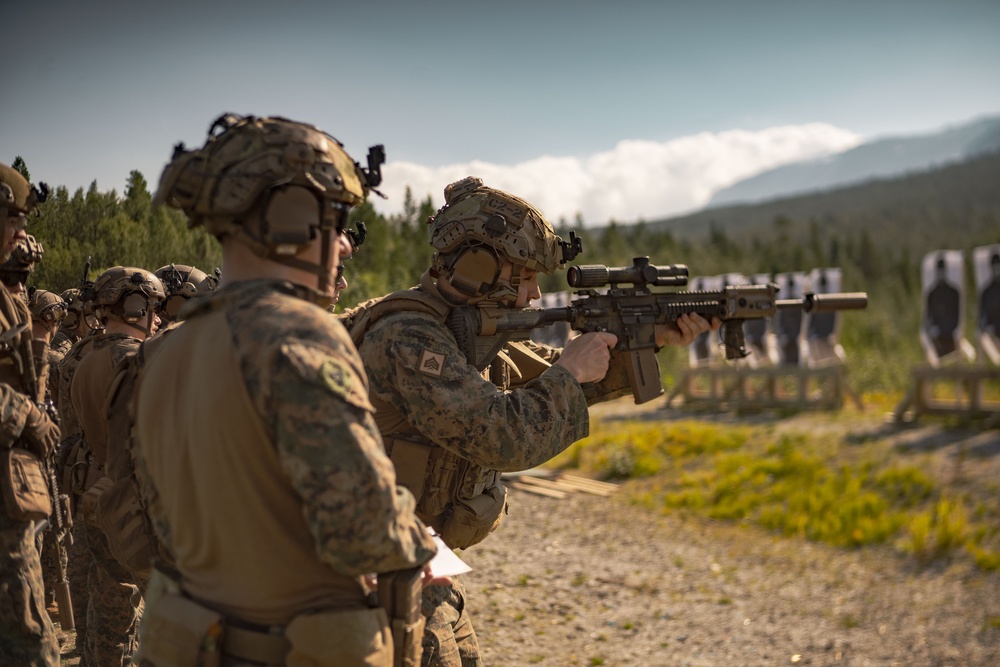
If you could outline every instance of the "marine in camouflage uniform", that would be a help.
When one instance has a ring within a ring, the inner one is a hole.
[[[59,354],[60,359],[66,355],[73,345],[86,335],[93,328],[97,327],[98,323],[93,318],[92,304],[83,301],[83,290],[79,288],[72,288],[64,291],[61,296],[66,305],[67,312],[52,341],[51,348]]]
[[[215,279],[196,267],[180,264],[169,264],[157,270],[154,274],[160,279],[166,293],[166,297],[160,305],[158,312],[160,318],[165,326],[176,321],[178,312],[191,299],[198,296],[202,296],[215,288],[218,283]]]
[[[55,336],[67,312],[67,306],[60,294],[47,290],[30,288],[28,292],[29,296],[28,304],[32,319],[33,336],[37,339],[43,339],[48,343],[46,351],[47,367],[45,382],[45,399],[54,403],[57,384],[54,380],[57,375],[56,368],[64,355],[64,351],[56,348],[53,344]]]
[[[223,242],[223,279],[219,288],[182,309],[181,320],[144,363],[135,396],[138,462],[151,517],[176,562],[177,578],[187,597],[170,592],[149,603],[141,626],[141,664],[194,664],[198,649],[224,664],[392,665],[393,642],[384,611],[372,608],[362,574],[418,567],[434,555],[433,541],[413,513],[413,497],[397,485],[374,423],[364,370],[345,330],[328,312],[347,210],[364,199],[373,175],[357,166],[335,139],[313,127],[283,118],[221,117],[203,149],[177,152],[162,176],[157,198],[185,211],[194,225],[203,224]]]
[[[45,349],[46,359],[46,379],[39,378],[39,382],[45,387],[45,402],[53,402],[52,391],[55,385],[52,379],[55,375],[54,369],[61,359],[61,354],[51,346],[50,342],[66,314],[66,305],[61,296],[57,293],[32,287],[28,291],[29,297],[28,304],[32,322],[32,335],[36,341],[44,340],[48,344]],[[46,605],[50,606],[56,599],[55,588],[59,581],[59,569],[56,558],[60,559],[64,574],[68,564],[67,550],[58,544],[66,539],[65,533],[57,534],[52,525],[37,537],[43,569],[43,577],[45,584]]]
[[[340,295],[349,285],[347,280],[344,262],[352,257],[353,255],[364,242],[367,235],[367,227],[363,221],[358,221],[357,225],[357,229],[349,229],[345,230],[344,234],[349,242],[350,248],[350,252],[340,258],[341,262],[338,266],[335,285],[330,307],[329,308],[330,312],[336,312],[339,301]]]
[[[538,297],[537,273],[550,273],[581,251],[579,242],[564,242],[536,208],[511,194],[485,187],[479,178],[466,178],[445,188],[446,205],[428,222],[431,245],[435,248],[432,268],[417,287],[370,302],[344,314],[369,376],[376,420],[401,482],[417,496],[418,517],[438,531],[451,548],[468,548],[496,529],[507,510],[506,491],[500,482],[500,472],[529,469],[551,458],[589,433],[588,404],[625,395],[629,390],[625,355],[609,354],[616,337],[606,333],[585,334],[569,342],[565,352],[523,343],[510,343],[482,374],[469,363],[446,320],[451,306],[465,303],[522,308]],[[441,666],[481,665],[478,642],[465,607],[465,588],[456,580],[452,586],[425,588],[422,608],[427,621],[423,644],[423,664]],[[703,319],[683,318],[681,331],[658,330],[658,343],[686,344],[693,332],[709,326]]]
[[[83,653],[87,665],[113,666],[130,663],[137,649],[138,627],[143,605],[140,585],[144,583],[135,579],[115,558],[97,518],[97,499],[111,484],[107,477],[108,425],[107,403],[118,364],[136,351],[141,342],[155,333],[160,323],[157,310],[165,296],[162,284],[152,272],[140,268],[119,266],[107,270],[96,280],[93,288],[95,314],[106,331],[95,336],[89,352],[81,361],[72,379],[70,393],[74,413],[79,420],[84,438],[103,477],[82,497],[81,508],[88,547],[93,558],[88,577],[90,593],[87,609],[87,632]]]
[[[41,567],[34,537],[35,521],[18,513],[12,502],[13,488],[9,471],[0,480],[3,509],[0,513],[0,615],[0,665],[54,666],[59,664],[59,647],[54,627],[45,608]],[[20,369],[33,364],[32,335],[23,327],[20,334],[13,333],[18,328],[31,322],[27,305],[4,286],[0,288],[0,335],[6,338],[5,350],[0,355],[0,454],[6,462],[20,449],[43,459],[51,454],[59,440],[59,429],[35,403],[41,398],[39,387],[28,387]],[[7,165],[0,165],[0,215],[3,221],[3,245],[0,251],[3,260],[8,259],[18,240],[23,240],[27,215],[33,211],[38,194],[21,175]],[[36,495],[47,491],[36,490]]]
[[[55,403],[59,414],[62,437],[59,449],[58,473],[62,491],[70,496],[73,518],[72,541],[68,549],[68,576],[76,625],[76,644],[82,651],[88,634],[87,615],[90,595],[89,574],[94,564],[93,556],[87,544],[85,522],[80,512],[81,497],[103,474],[83,437],[78,418],[73,408],[70,391],[72,380],[79,365],[92,348],[94,341],[104,331],[94,317],[92,308],[93,292],[92,283],[81,290],[79,305],[82,327],[86,329],[86,334],[76,340],[65,353],[54,370],[50,370],[50,383],[55,385]],[[57,335],[67,330],[63,327]],[[74,307],[71,303],[70,314]]]

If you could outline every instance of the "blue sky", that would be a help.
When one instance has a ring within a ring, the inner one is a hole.
[[[1000,111],[1000,2],[952,0],[698,2],[636,1],[378,2],[189,2],[0,0],[5,28],[7,85],[0,99],[0,162],[22,154],[36,179],[76,188],[97,180],[99,189],[122,189],[130,169],[140,169],[154,187],[174,143],[200,144],[211,121],[223,112],[282,115],[318,125],[340,139],[355,158],[362,159],[369,144],[384,142],[389,159],[382,210],[399,210],[405,185],[438,201],[445,183],[473,172],[536,203],[553,219],[581,212],[587,222],[651,218],[698,208],[714,190],[765,168],[850,147],[867,138],[929,131]]]

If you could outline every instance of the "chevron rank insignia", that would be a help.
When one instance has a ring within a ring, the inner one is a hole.
[[[437,377],[441,377],[444,367],[445,359],[445,355],[433,352],[429,349],[425,349],[421,357],[418,368],[421,372],[431,376]]]

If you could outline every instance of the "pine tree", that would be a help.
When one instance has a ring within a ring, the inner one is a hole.
[[[30,183],[31,181],[30,173],[23,158],[19,155],[15,157],[11,167],[17,171]]]

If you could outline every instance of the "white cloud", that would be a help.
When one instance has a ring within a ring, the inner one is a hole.
[[[436,207],[443,203],[443,186],[471,174],[483,178],[487,185],[508,191],[532,202],[555,224],[561,217],[572,221],[579,211],[587,224],[603,224],[613,218],[622,222],[659,218],[697,209],[706,204],[714,191],[759,172],[791,162],[818,157],[852,148],[861,142],[861,137],[851,131],[822,123],[775,127],[759,131],[734,130],[717,133],[704,133],[663,142],[628,140],[619,142],[613,149],[584,158],[544,156],[511,166],[476,161],[432,168],[409,162],[388,162],[382,189],[389,199],[373,198],[376,208],[385,214],[401,211],[405,188],[409,186],[418,202],[430,195]]]

